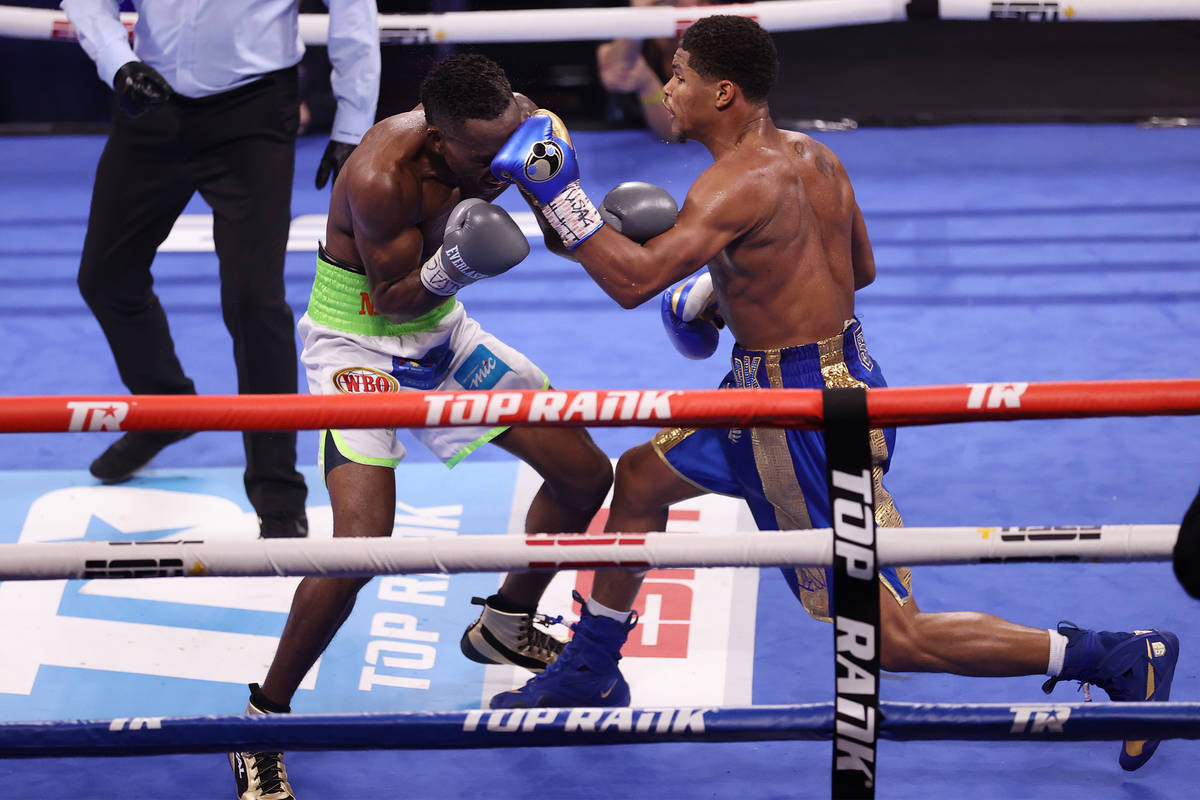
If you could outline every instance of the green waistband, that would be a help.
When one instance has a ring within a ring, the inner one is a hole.
[[[456,298],[451,296],[445,302],[421,316],[405,323],[393,323],[384,316],[373,312],[366,276],[330,264],[318,256],[316,273],[307,311],[308,315],[313,321],[342,332],[370,336],[396,336],[433,330],[456,305]]]

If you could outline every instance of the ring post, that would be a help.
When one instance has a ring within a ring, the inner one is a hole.
[[[865,388],[841,388],[823,390],[827,476],[834,543],[832,594],[832,610],[834,617],[836,705],[832,777],[832,797],[872,800],[875,796],[876,743],[879,720],[879,594],[877,578],[872,461]]]

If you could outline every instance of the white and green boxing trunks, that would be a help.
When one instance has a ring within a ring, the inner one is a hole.
[[[297,324],[303,347],[301,355],[311,394],[363,393],[413,391],[512,390],[548,388],[548,378],[530,359],[482,329],[454,297],[420,317],[404,323],[394,323],[374,311],[365,274],[360,269],[329,256],[322,248],[318,254],[316,275],[308,308]],[[321,433],[320,465],[324,474],[328,465],[345,461],[394,468],[406,453],[393,428],[327,430]],[[449,467],[506,430],[507,426],[491,427],[453,427],[412,429],[412,434]],[[326,450],[332,443],[339,453],[327,455]]]

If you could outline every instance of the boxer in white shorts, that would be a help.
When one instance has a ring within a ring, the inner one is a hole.
[[[535,106],[528,98],[514,94],[502,69],[481,55],[461,55],[437,63],[421,85],[422,106],[373,125],[334,180],[325,237],[308,311],[298,325],[312,393],[454,389],[545,388],[548,380],[531,361],[478,328],[454,295],[474,281],[500,274],[520,262],[530,250],[525,236],[503,210],[489,202],[508,186],[489,175],[490,161]],[[612,480],[612,464],[583,428],[445,428],[413,431],[437,456],[451,466],[488,440],[526,462],[544,479],[525,517],[527,532],[584,532],[608,493]],[[323,471],[333,512],[334,537],[390,537],[396,516],[396,465],[405,452],[390,429],[329,431],[322,437]],[[356,596],[367,578],[307,578],[299,584],[272,663],[261,686],[252,683],[247,713],[286,713],[300,683],[352,610]],[[497,594],[478,600],[484,611],[462,636],[461,649],[472,660],[544,670],[557,657],[564,644],[534,625],[537,602],[554,573],[544,571],[507,574]],[[241,800],[296,800],[280,752],[229,753]]]
[[[301,355],[311,394],[361,393],[440,390],[543,389],[549,386],[548,378],[527,357],[482,329],[453,298],[425,316],[431,318],[397,325],[377,315],[359,315],[361,296],[345,286],[338,292],[314,292],[308,311],[297,324],[304,348]],[[396,438],[394,428],[329,430],[321,433],[320,462],[323,474],[345,460],[367,465],[394,467],[405,456],[405,448]],[[452,427],[412,429],[411,434],[449,467],[508,429],[503,427]],[[356,274],[350,265],[341,264],[322,249],[318,258],[317,284],[352,283]],[[336,298],[348,300],[351,307],[341,314]],[[366,276],[358,278],[366,288]],[[444,305],[446,314],[437,318]]]

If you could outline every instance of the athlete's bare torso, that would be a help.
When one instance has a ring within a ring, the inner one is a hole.
[[[801,133],[780,130],[768,124],[751,131],[709,168],[715,178],[736,181],[734,208],[746,230],[729,243],[709,265],[725,321],[741,345],[754,348],[778,347],[815,341],[837,333],[854,313],[854,292],[868,265],[855,265],[855,227],[862,224],[850,182],[839,160],[826,146]],[[871,259],[868,246],[858,259]],[[697,182],[702,191],[712,182]],[[868,270],[873,278],[873,261]],[[860,234],[865,241],[865,227]]]
[[[494,188],[490,194],[464,194],[451,175],[431,158],[425,147],[426,120],[422,111],[414,110],[384,119],[371,128],[345,165],[345,169],[371,173],[375,190],[369,200],[391,205],[397,216],[415,225],[422,234],[423,244],[422,261],[440,246],[445,220],[458,201],[468,196],[482,196],[490,201],[506,187]],[[355,221],[351,206],[352,180],[336,182],[332,195],[327,223],[325,247],[331,255],[354,264],[363,264],[355,242]]]
[[[441,246],[446,219],[460,200],[475,196],[491,202],[509,185],[491,177],[489,163],[514,129],[536,107],[527,97],[517,94],[508,112],[494,120],[467,120],[452,151],[455,163],[430,143],[430,126],[421,107],[387,118],[371,128],[347,161],[332,190],[324,247],[333,258],[365,268],[375,309],[397,322],[416,317],[446,300],[423,289],[419,280],[419,266]]]

